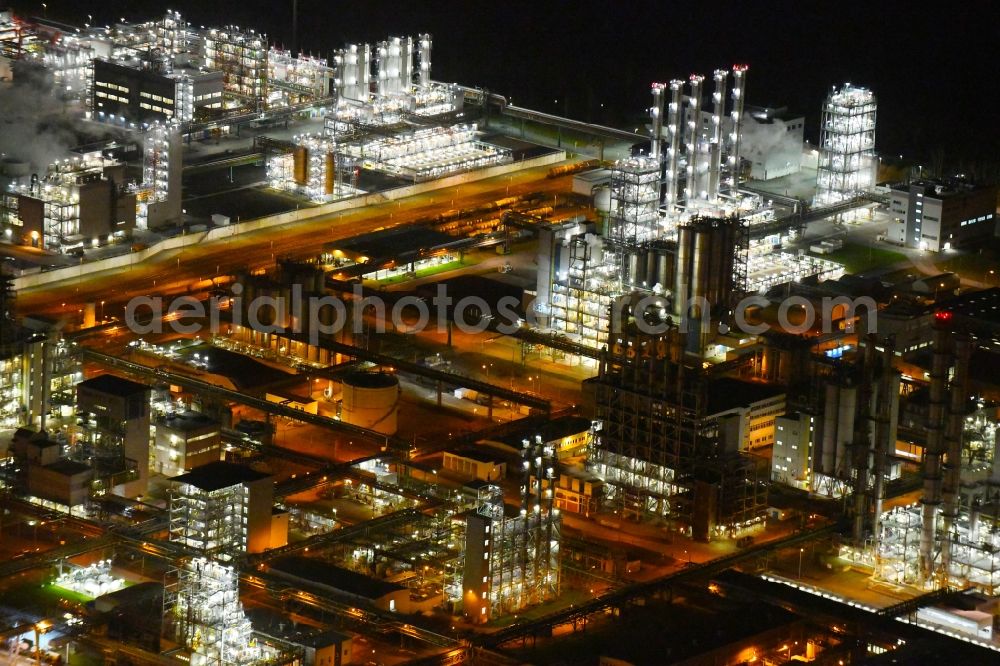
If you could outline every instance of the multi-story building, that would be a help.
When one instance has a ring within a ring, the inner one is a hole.
[[[114,375],[104,374],[84,381],[77,385],[77,414],[80,427],[76,456],[89,459],[98,479],[104,482],[104,490],[131,497],[145,494],[148,482],[150,455],[150,387]]]
[[[747,106],[746,117],[742,128],[741,149],[742,156],[750,165],[750,178],[757,180],[769,180],[800,172],[801,167],[804,136],[804,117],[789,113],[787,108],[753,107]]]
[[[890,208],[896,220],[890,225],[888,239],[910,248],[937,251],[966,247],[973,243],[990,240],[994,237],[996,229],[997,186],[980,185],[961,179],[918,180],[907,185],[892,186]]]
[[[169,539],[200,551],[207,557],[227,561],[246,553],[262,552],[270,547],[273,497],[273,483],[268,475],[239,464],[218,461],[198,467],[187,473],[171,479],[169,510]]]
[[[720,378],[709,385],[708,418],[727,423],[721,427],[732,428],[735,439],[740,442],[739,449],[743,451],[769,447],[774,443],[775,418],[786,411],[786,398],[784,390],[775,386],[759,382],[752,382],[729,378]]]
[[[775,425],[774,446],[772,452],[771,481],[809,491],[812,472],[812,445],[816,416],[799,412],[789,412],[776,418]]]
[[[466,515],[465,559],[462,571],[462,604],[465,616],[474,622],[485,622],[500,616],[516,612],[529,605],[551,600],[559,594],[560,568],[561,519],[554,505],[555,462],[554,451],[536,438],[535,443],[524,441],[522,452],[524,460],[520,508],[505,504],[502,489],[494,485],[484,485],[480,489],[476,508]]]
[[[136,227],[136,196],[127,185],[124,163],[105,157],[100,150],[91,150],[51,164],[44,179],[32,177],[30,181],[19,185],[0,196],[0,225],[10,230],[19,242],[42,248],[70,249],[93,243],[106,243],[111,235],[126,233]]]
[[[689,530],[695,538],[707,540],[728,534],[733,535],[763,523],[767,497],[766,459],[740,449],[745,439],[737,427],[739,416],[730,421],[711,415],[709,392],[712,371],[684,358],[682,334],[672,328],[664,335],[643,335],[630,330],[617,335],[602,358],[598,375],[584,382],[584,391],[593,397],[595,418],[599,423],[590,467],[605,483],[605,505],[629,520],[653,516],[669,519],[679,529]]]
[[[199,109],[220,109],[222,105],[223,71],[206,71],[182,64],[183,59],[178,56],[175,60],[147,58],[115,62],[95,58],[93,65],[92,108],[95,117],[104,120],[111,116],[118,116],[134,122],[183,122],[192,120]]]
[[[153,471],[169,476],[176,476],[200,466],[221,460],[220,428],[218,423],[204,414],[192,411],[184,411],[167,414],[157,419],[155,426],[156,430],[153,458]]]
[[[224,92],[250,107],[257,108],[266,101],[268,88],[268,61],[269,51],[265,35],[252,31],[243,31],[236,27],[232,26],[222,29],[210,29],[205,33],[203,41],[204,47],[205,67],[210,70],[221,71],[223,75]]]

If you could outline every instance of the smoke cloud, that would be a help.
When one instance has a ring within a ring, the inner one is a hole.
[[[0,83],[0,150],[6,158],[29,163],[32,172],[43,174],[48,164],[65,156],[68,149],[81,143],[81,135],[74,112],[68,105],[58,98],[49,74],[40,66],[33,63],[20,61],[16,63],[13,83]]]

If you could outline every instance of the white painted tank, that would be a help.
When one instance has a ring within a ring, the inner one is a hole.
[[[398,378],[394,375],[379,373],[356,372],[346,376],[343,381],[341,419],[346,423],[373,430],[386,435],[394,435],[397,431],[398,404],[400,391]]]
[[[594,205],[597,211],[606,214],[610,212],[611,206],[611,192],[609,187],[599,187],[594,194]]]

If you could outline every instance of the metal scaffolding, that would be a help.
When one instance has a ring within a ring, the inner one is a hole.
[[[239,598],[239,575],[235,569],[203,558],[195,558],[179,569],[167,573],[164,590],[164,620],[167,634],[193,651],[189,662],[193,666],[229,666],[233,664],[251,664],[261,659],[262,652]]]
[[[465,614],[473,621],[484,622],[499,616],[516,612],[530,605],[552,600],[559,595],[561,575],[560,562],[561,520],[558,509],[554,508],[555,452],[537,436],[534,441],[524,440],[522,446],[522,469],[521,502],[519,509],[504,505],[503,490],[497,486],[487,485],[480,490],[476,509],[467,516],[465,559],[463,570],[463,605]]]
[[[874,148],[877,106],[875,96],[870,90],[848,84],[839,90],[834,89],[824,102],[821,125],[820,154],[817,175],[817,191],[814,203],[819,206],[828,206],[850,199],[863,192],[874,184],[876,166]]]
[[[665,335],[655,336],[629,332],[619,334],[602,354],[598,377],[586,381],[594,386],[597,419],[601,425],[596,434],[592,468],[606,483],[608,504],[625,519],[637,519],[651,515],[667,518],[695,527],[698,522],[703,528],[705,539],[720,533],[737,531],[761,522],[766,508],[767,471],[756,459],[734,451],[727,451],[720,440],[717,423],[707,415],[707,375],[700,363],[685,362],[682,335],[672,327]]]
[[[178,483],[170,490],[169,507],[169,539],[195,549],[207,556],[228,561],[247,551],[247,533],[248,491],[244,484],[236,484],[213,491],[208,491],[187,483]]]
[[[204,35],[204,49],[206,68],[210,70],[219,70],[223,72],[225,92],[240,99],[253,108],[262,106],[267,97],[268,58],[269,52],[265,35],[250,31],[242,31],[234,25],[223,29],[211,29]]]

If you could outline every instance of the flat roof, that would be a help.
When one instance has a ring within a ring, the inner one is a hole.
[[[294,641],[304,646],[315,648],[320,648],[332,645],[337,645],[351,639],[351,636],[334,630],[328,630]]]
[[[445,454],[461,457],[485,463],[502,464],[506,461],[502,458],[497,456],[492,456],[487,453],[473,449],[464,448],[457,451],[446,451]]]
[[[158,421],[158,425],[164,425],[174,430],[185,431],[204,428],[211,426],[219,426],[218,422],[204,414],[191,410],[186,410],[182,412],[167,413],[163,418]]]
[[[374,578],[316,559],[302,556],[292,555],[277,559],[269,565],[271,569],[281,573],[303,579],[356,596],[375,600],[392,593],[407,589],[403,586]]]
[[[362,254],[373,259],[386,259],[408,254],[421,250],[426,251],[442,245],[446,245],[453,242],[455,238],[445,233],[423,227],[408,226],[365,234],[349,239],[328,244],[328,248]]]
[[[714,380],[710,383],[708,389],[708,414],[716,414],[742,407],[747,407],[751,404],[779,396],[785,394],[785,389],[760,382],[752,382],[726,377]]]
[[[192,485],[206,491],[212,491],[233,486],[242,483],[255,481],[269,477],[270,475],[257,471],[245,465],[221,461],[217,461],[198,467],[182,475],[170,478],[172,482]]]
[[[150,387],[146,385],[135,382],[113,374],[102,374],[79,383],[77,388],[83,388],[97,392],[126,397],[140,393],[149,391]]]
[[[69,476],[79,474],[91,470],[91,467],[83,463],[66,459],[63,459],[45,466],[44,468],[60,474]]]

